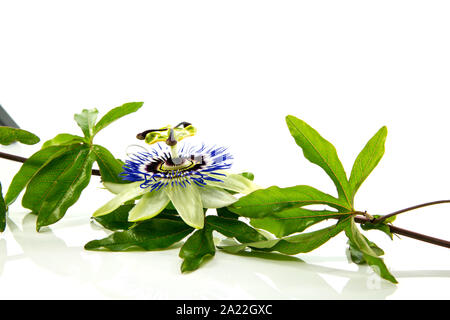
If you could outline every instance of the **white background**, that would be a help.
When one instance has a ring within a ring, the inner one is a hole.
[[[235,157],[235,171],[253,171],[260,186],[309,184],[331,194],[336,193],[331,181],[319,168],[306,161],[286,129],[284,117],[291,114],[305,120],[335,145],[349,175],[355,158],[368,139],[384,124],[389,130],[385,157],[360,190],[356,200],[357,209],[382,214],[423,202],[450,198],[449,108],[450,104],[450,4],[446,1],[70,1],[8,1],[0,0],[0,102],[22,128],[37,133],[43,141],[61,132],[80,134],[72,115],[84,108],[98,108],[102,115],[111,108],[132,101],[145,101],[144,107],[136,113],[113,124],[98,135],[96,142],[104,145],[122,159],[127,145],[136,143],[135,136],[140,131],[182,121],[192,122],[198,129],[198,139],[207,143],[229,146]],[[90,214],[112,196],[100,188],[98,178],[93,178],[91,184],[65,218],[44,232],[35,233],[33,220],[18,202],[11,207],[9,228],[0,238],[0,298],[100,298],[289,299],[340,298],[384,299],[450,298],[450,258],[448,250],[405,238],[392,241],[373,230],[368,236],[386,251],[385,261],[400,282],[397,286],[379,280],[367,269],[348,264],[345,255],[346,238],[340,235],[316,251],[298,257],[304,261],[282,261],[234,256],[219,252],[214,259],[195,273],[180,275],[178,249],[164,251],[115,253],[83,251],[83,246],[87,241],[105,236],[105,232],[89,223]],[[449,240],[450,206],[443,205],[406,214],[396,219],[399,226]],[[20,165],[1,160],[1,180],[5,190]],[[41,146],[16,146],[1,149],[28,157]]]

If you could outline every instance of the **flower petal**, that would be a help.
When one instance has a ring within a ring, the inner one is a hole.
[[[117,195],[111,200],[104,205],[96,211],[94,212],[93,216],[96,217],[108,214],[116,209],[122,204],[127,201],[131,200],[149,191],[140,187],[140,182],[133,183],[127,184],[127,187],[123,189],[123,191]]]
[[[202,187],[198,188],[201,196],[202,203],[204,208],[220,208],[228,206],[237,201],[237,199],[228,192],[224,190],[217,188],[211,187],[205,186],[207,187]]]
[[[202,229],[204,225],[204,215],[202,203],[201,199],[200,194],[197,187],[192,184],[186,184],[186,186],[168,186],[162,190],[167,194],[178,213],[184,221],[188,225],[198,229]]]
[[[209,181],[205,180],[206,184],[210,186],[227,189],[233,191],[240,193],[247,194],[261,188],[255,184],[250,180],[241,175],[237,174],[226,174],[226,176],[218,176],[216,177],[224,182],[213,181]]]
[[[129,213],[128,220],[132,222],[144,220],[149,219],[157,215],[166,207],[170,200],[165,193],[161,190],[146,193],[138,202]]]
[[[107,182],[103,182],[103,186],[109,191],[114,194],[118,194],[129,188],[132,183],[130,184],[126,184]]]

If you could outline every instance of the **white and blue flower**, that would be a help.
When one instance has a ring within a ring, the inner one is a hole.
[[[128,184],[122,184],[104,183],[106,188],[117,195],[94,213],[94,216],[101,216],[112,212],[125,202],[135,199],[139,199],[137,203],[129,213],[128,220],[134,222],[149,219],[159,214],[171,203],[185,223],[200,230],[204,225],[204,208],[219,208],[227,206],[238,200],[230,192],[247,194],[259,188],[252,181],[239,174],[231,174],[226,171],[231,168],[232,156],[222,147],[193,146],[186,144],[177,150],[177,141],[174,143],[157,143],[150,152],[140,152],[133,155],[125,162],[122,178],[133,182]]]

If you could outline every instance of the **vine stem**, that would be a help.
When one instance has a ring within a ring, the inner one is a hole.
[[[371,222],[375,224],[381,222],[382,222],[389,218],[397,215],[403,213],[421,208],[440,204],[450,203],[450,200],[438,200],[440,201],[435,201],[421,204],[407,208],[388,214],[372,220]]]
[[[19,156],[6,153],[2,152],[0,152],[0,158],[1,158],[14,161],[17,162],[24,163],[29,158],[26,158]],[[91,175],[100,176],[100,171],[97,169],[92,169]]]
[[[418,233],[391,225],[387,225],[392,233],[405,236],[411,238],[439,246],[450,248],[450,241],[445,240]],[[364,217],[363,217],[358,216],[354,218],[356,223],[372,223],[372,221],[371,220]]]
[[[421,241],[425,242],[439,246],[450,248],[450,241],[445,240],[432,237],[408,230],[397,227],[392,225],[388,225],[391,232],[396,234],[401,235]],[[372,219],[364,212],[355,212],[355,214],[361,214],[366,216],[357,216],[354,218],[356,223],[374,223],[381,222],[388,218],[396,215],[402,213],[416,209],[433,205],[441,204],[446,203],[450,203],[450,200],[442,200],[440,201],[436,201],[419,205],[400,210],[387,215],[385,215],[377,219]],[[2,152],[0,152],[0,157],[5,159],[23,163],[28,159],[23,157]],[[96,169],[92,169],[92,175],[100,176],[100,172]]]

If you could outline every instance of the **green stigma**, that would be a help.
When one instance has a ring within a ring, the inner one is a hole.
[[[174,127],[169,125],[158,129],[153,129],[147,130],[138,134],[137,137],[140,140],[144,140],[147,144],[151,145],[158,142],[166,142],[166,144],[172,147],[176,145],[178,141],[180,141],[185,138],[193,136],[196,134],[196,128],[191,124],[186,122],[182,122]]]
[[[171,153],[173,158],[178,158],[177,145],[178,141],[180,141],[185,138],[193,136],[196,134],[196,128],[191,124],[187,122],[182,122],[177,125],[173,127],[169,125],[159,129],[152,129],[139,133],[136,137],[140,140],[144,140],[147,144],[151,145],[158,142],[164,142],[171,147]]]

